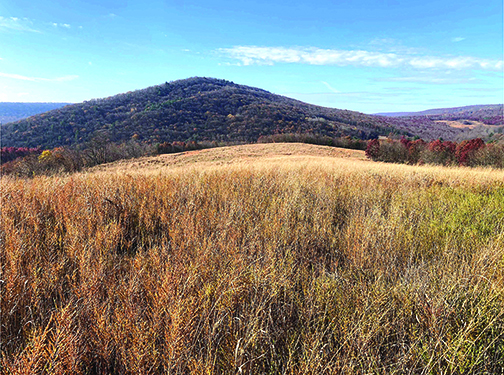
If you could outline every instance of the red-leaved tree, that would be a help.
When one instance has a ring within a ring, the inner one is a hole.
[[[468,140],[462,142],[457,146],[455,154],[458,162],[461,165],[471,165],[471,160],[475,153],[479,150],[485,147],[484,141],[480,138]]]
[[[380,143],[378,139],[374,139],[369,141],[365,153],[367,157],[373,160],[378,160],[380,156]]]

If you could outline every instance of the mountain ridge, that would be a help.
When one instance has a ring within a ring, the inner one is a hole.
[[[52,102],[0,102],[0,122],[1,124],[17,121],[35,115],[46,112],[50,110],[60,108],[66,105],[72,104],[74,103]]]
[[[483,110],[489,110],[498,109],[502,114],[503,110],[503,104],[487,104],[483,105],[471,105],[458,107],[438,108],[430,109],[421,111],[407,112],[388,112],[374,113],[373,115],[392,117],[417,116],[441,115],[454,114],[464,112],[475,112]]]
[[[88,143],[97,137],[112,142],[123,142],[132,138],[149,143],[183,141],[256,142],[260,137],[280,133],[308,133],[333,137],[347,136],[368,139],[394,134],[427,139],[454,139],[468,130],[454,128],[445,123],[437,123],[428,117],[400,118],[369,115],[354,111],[317,106],[272,93],[259,88],[237,84],[228,80],[202,77],[193,77],[99,99],[94,99],[56,109],[2,126],[1,146],[52,148],[62,146],[78,146]]]
[[[120,142],[134,138],[150,142],[196,141],[255,142],[260,136],[278,133],[314,133],[331,136],[349,135],[366,139],[396,131],[381,119],[356,112],[320,107],[271,93],[265,90],[215,78],[193,77],[101,99],[95,99],[57,109],[2,126],[2,146],[31,147],[39,146],[46,148],[75,145],[91,141],[95,136],[102,136],[113,142]],[[411,134],[402,131],[406,136]]]

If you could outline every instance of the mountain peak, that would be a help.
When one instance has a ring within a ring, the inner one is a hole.
[[[425,139],[439,138],[453,139],[464,130],[451,127],[447,124],[434,122],[429,116],[414,120],[368,115],[353,111],[322,107],[305,103],[258,88],[238,84],[222,79],[203,77],[191,77],[101,99],[95,99],[53,110],[2,126],[1,138],[2,146],[51,148],[61,146],[73,146],[89,142],[98,136],[111,142],[123,142],[133,138],[150,143],[182,141],[256,142],[259,137],[280,133],[312,133],[322,136],[336,137],[347,136],[367,139],[392,133],[409,136],[417,135]]]

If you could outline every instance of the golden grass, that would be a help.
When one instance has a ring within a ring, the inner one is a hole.
[[[257,162],[268,162],[272,160],[301,160],[312,157],[350,158],[354,161],[366,159],[364,151],[304,144],[282,143],[271,143],[269,144],[254,144],[207,149],[184,152],[176,154],[168,154],[151,157],[145,157],[134,160],[126,160],[98,166],[93,168],[92,171],[116,171],[129,172],[138,170],[142,173],[157,171],[166,171],[166,169],[185,168],[193,166],[203,169],[210,167],[234,164],[247,164]]]
[[[478,126],[488,128],[494,128],[496,129],[502,126],[500,125],[489,125],[479,121],[471,120],[463,120],[451,121],[443,120],[439,120],[437,121],[433,121],[439,123],[444,123],[454,128],[462,128],[473,129]],[[468,123],[463,123],[465,122],[470,122]]]
[[[0,372],[16,374],[35,373],[282,373],[286,374],[357,373],[499,373],[504,367],[504,172],[496,170],[380,164],[353,157],[319,146],[273,144],[221,149],[114,164],[85,173],[28,180],[3,177],[1,189],[1,345]]]

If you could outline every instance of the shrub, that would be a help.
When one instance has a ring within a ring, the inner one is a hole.
[[[38,155],[43,151],[39,148],[14,147],[2,147],[0,150],[0,165],[10,161],[30,155]]]
[[[425,149],[426,145],[426,142],[421,139],[418,139],[413,141],[409,141],[408,146],[408,163],[411,164],[417,164],[420,160],[422,153]]]
[[[438,139],[429,143],[426,148],[421,155],[421,159],[426,163],[432,164],[449,165],[455,163],[456,160],[455,155],[456,148],[456,144],[450,141],[446,141],[444,142]]]
[[[406,163],[408,160],[408,149],[399,141],[397,141],[392,139],[388,139],[380,145],[380,157],[383,161],[387,162],[402,163]]]
[[[379,160],[380,156],[380,142],[378,139],[374,139],[369,141],[367,147],[365,151],[366,156],[371,159],[377,161],[375,160]]]
[[[484,142],[480,137],[475,139],[467,140],[462,142],[457,146],[455,155],[456,155],[457,160],[460,165],[472,165],[473,161],[472,160],[476,152],[480,149],[486,147]]]
[[[504,168],[504,144],[488,144],[473,153],[471,161],[471,165],[484,166],[490,166],[498,168]]]
[[[392,139],[388,139],[381,142],[376,139],[368,142],[368,146],[366,150],[366,156],[371,159],[377,161],[391,162],[398,163],[405,163],[409,161],[409,151],[407,147],[410,143],[410,141],[404,140],[399,141]]]
[[[495,142],[489,145],[485,145],[484,141],[480,138],[464,141],[459,144],[449,141],[443,141],[439,139],[428,143],[420,139],[412,141],[403,137],[401,140],[388,139],[384,141],[374,140],[369,141],[365,152],[367,157],[375,161],[415,164],[421,163],[447,165],[460,164],[458,165],[474,166],[481,165],[502,168],[504,163],[504,144]]]

